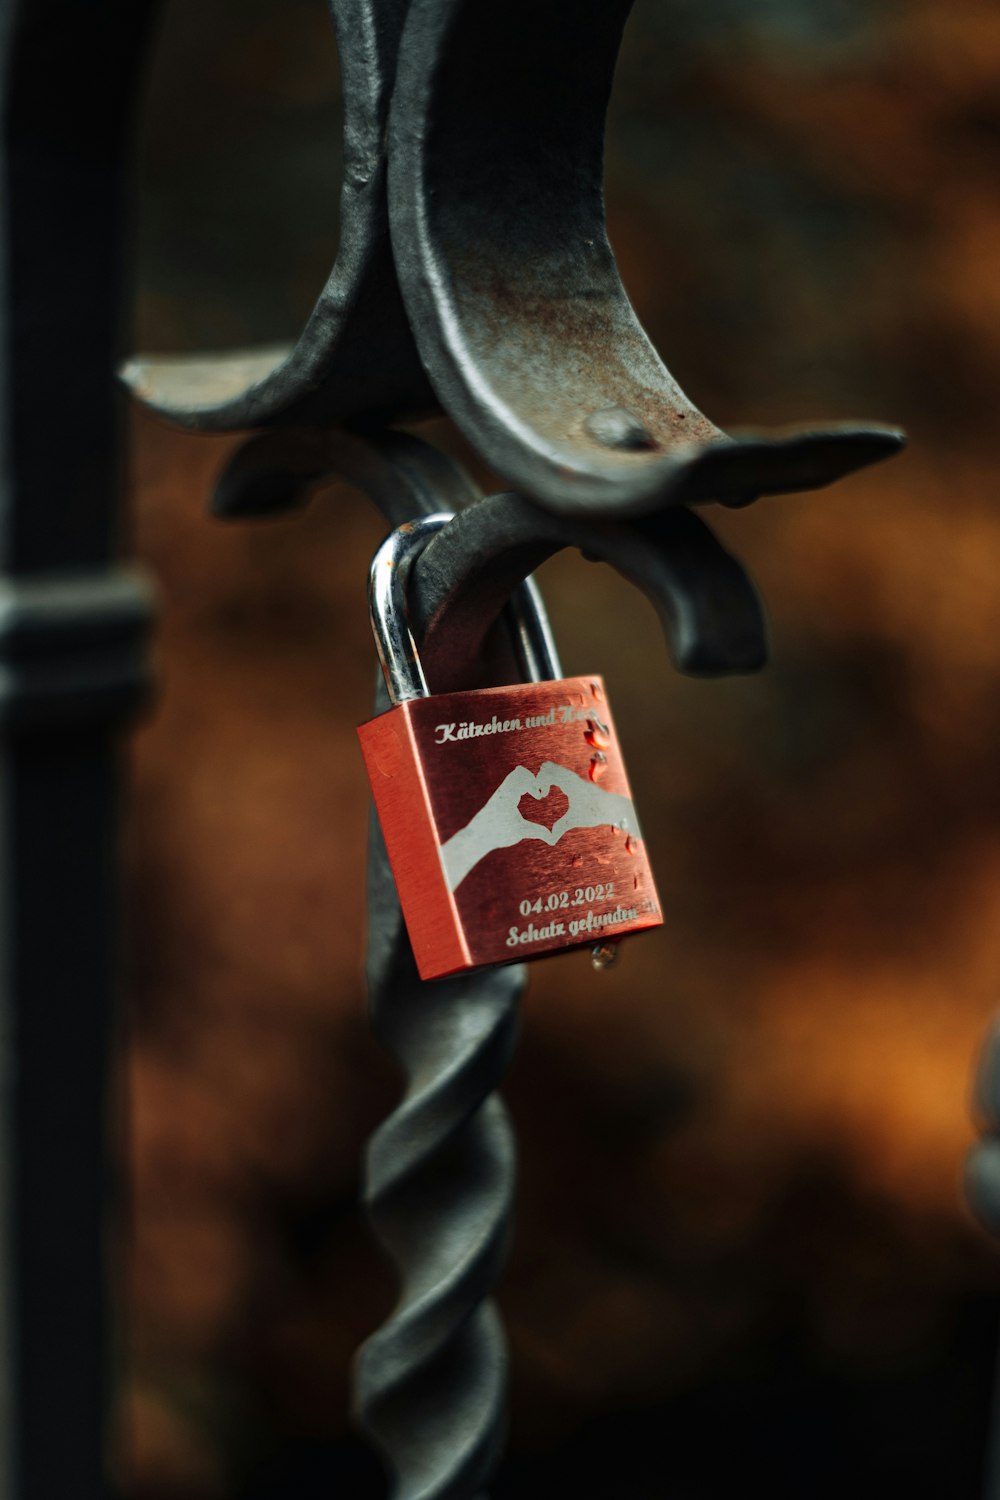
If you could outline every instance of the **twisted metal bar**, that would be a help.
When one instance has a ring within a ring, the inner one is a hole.
[[[507,1353],[500,1319],[490,1295],[504,1257],[515,1191],[515,1137],[498,1091],[516,1042],[518,1004],[526,979],[523,966],[426,984],[417,975],[379,825],[372,816],[369,847],[367,971],[371,1027],[405,1072],[406,1088],[401,1102],[372,1138],[366,1157],[365,1201],[373,1230],[395,1264],[403,1286],[393,1314],[359,1352],[355,1376],[355,1413],[392,1474],[394,1500],[467,1500],[486,1485],[500,1455],[506,1424]],[[344,438],[336,446],[336,465],[364,488],[390,521],[466,505],[477,493],[465,473],[435,449],[397,433],[374,440]],[[381,677],[374,698],[376,714],[390,705]],[[258,450],[271,473],[271,448]],[[231,493],[247,493],[229,477]]]
[[[366,1158],[366,1198],[371,1224],[402,1276],[401,1296],[391,1316],[358,1355],[355,1391],[359,1419],[393,1474],[393,1500],[470,1500],[487,1483],[500,1453],[506,1424],[507,1349],[491,1293],[504,1259],[515,1187],[515,1142],[505,1107],[497,1093],[516,1042],[518,1001],[526,980],[521,966],[423,984],[416,975],[378,825],[373,820],[369,871],[370,947],[368,970],[372,1024],[382,1042],[401,1064],[407,1077],[404,1099],[372,1138]]]
[[[493,971],[429,985],[421,984],[403,928],[380,830],[373,819],[369,906],[380,917],[370,942],[369,975],[373,1027],[404,1069],[408,1083],[403,1101],[376,1134],[367,1152],[367,1203],[373,1228],[399,1269],[404,1287],[394,1315],[366,1345],[358,1362],[357,1396],[363,1422],[394,1474],[397,1500],[476,1493],[492,1472],[503,1438],[506,1388],[506,1351],[500,1321],[490,1295],[504,1259],[515,1188],[514,1136],[498,1090],[516,1042],[516,1005],[525,982],[523,969]],[[398,655],[380,650],[386,690],[377,695],[376,710],[427,687],[404,618],[399,576],[406,552],[396,546],[387,561],[373,566],[373,616],[384,631],[406,636]],[[562,676],[537,591],[520,585],[518,631],[527,633],[538,671],[547,679]],[[449,523],[439,515],[419,533],[408,527],[393,534],[413,552]],[[391,600],[381,597],[387,574]],[[411,671],[392,671],[407,660]]]

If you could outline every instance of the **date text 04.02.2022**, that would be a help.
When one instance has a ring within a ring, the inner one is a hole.
[[[534,901],[526,899],[521,901],[519,906],[520,916],[525,917],[545,911],[555,911],[613,899],[615,894],[614,881],[576,888],[572,891],[553,892],[544,897],[539,897]]]

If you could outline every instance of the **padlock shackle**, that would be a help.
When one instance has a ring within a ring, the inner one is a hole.
[[[443,512],[420,517],[405,523],[391,532],[377,549],[372,561],[369,577],[368,602],[373,635],[390,699],[394,705],[429,696],[429,689],[409,625],[405,595],[406,574],[412,562],[434,534],[451,519],[453,513]]]
[[[431,695],[409,624],[406,602],[406,583],[410,567],[431,538],[453,518],[453,512],[441,512],[412,519],[390,533],[375,553],[370,569],[368,599],[373,633],[390,700],[395,705]],[[537,585],[527,577],[511,596],[506,612],[515,650],[526,681],[558,680],[563,674]]]
[[[513,634],[515,649],[526,679],[536,682],[560,679],[564,675],[540,590],[533,577],[529,575],[511,595],[505,612]]]

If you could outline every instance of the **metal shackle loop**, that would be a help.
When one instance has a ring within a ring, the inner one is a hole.
[[[390,700],[395,705],[431,695],[408,622],[405,587],[410,567],[431,538],[454,517],[450,511],[418,517],[393,530],[376,551],[370,568],[368,598],[372,629]],[[513,592],[504,612],[524,679],[533,682],[555,680],[563,675],[539,590],[530,576]]]

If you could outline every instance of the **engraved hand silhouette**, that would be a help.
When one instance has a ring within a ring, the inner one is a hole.
[[[552,846],[559,836],[542,824],[525,820],[519,809],[520,800],[527,793],[537,799],[544,797],[554,784],[534,775],[525,766],[518,766],[511,771],[479,812],[441,847],[441,859],[450,891],[454,891],[473,867],[494,850],[509,847],[527,839],[536,839]]]
[[[638,838],[640,832],[631,798],[606,791],[597,784],[556,763],[546,761],[540,768],[537,779],[547,790],[554,786],[559,787],[569,799],[569,808],[552,827],[553,843],[573,829],[608,825],[620,827],[624,832]]]

